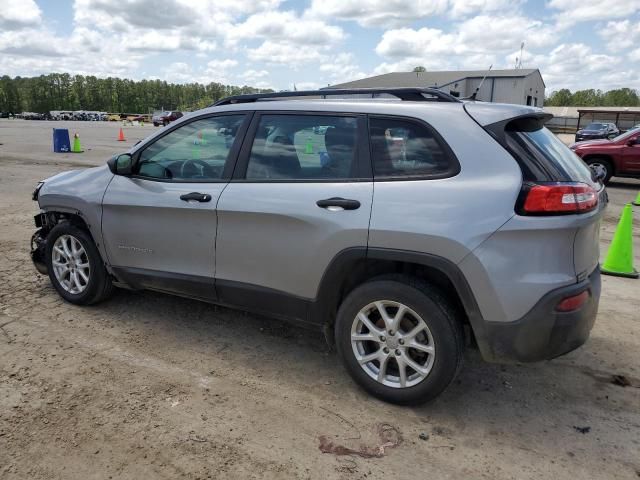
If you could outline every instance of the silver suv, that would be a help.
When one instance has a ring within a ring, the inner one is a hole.
[[[552,359],[584,344],[595,321],[600,291],[599,260],[599,224],[607,200],[605,190],[582,161],[542,125],[550,118],[538,108],[462,101],[437,90],[406,88],[378,90],[329,90],[231,97],[180,119],[101,167],[62,173],[40,183],[33,195],[40,207],[31,249],[34,263],[66,301],[84,306],[107,298],[115,287],[156,290],[302,322],[322,329],[338,351],[353,379],[370,393],[387,401],[403,404],[424,402],[440,394],[458,373],[466,345],[477,345],[484,360],[525,362]]]

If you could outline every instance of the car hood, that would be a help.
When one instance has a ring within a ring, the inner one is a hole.
[[[41,208],[65,207],[65,208],[81,210],[86,203],[100,203],[105,190],[113,176],[107,165],[97,167],[63,172],[43,180],[44,184],[39,192],[38,201]]]
[[[592,140],[582,141],[574,143],[569,147],[573,148],[576,148],[593,146],[608,145],[612,144],[611,140],[605,139],[600,139],[596,140]]]

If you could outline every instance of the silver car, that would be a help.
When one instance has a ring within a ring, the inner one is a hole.
[[[370,393],[391,403],[414,404],[436,397],[449,385],[461,367],[465,345],[477,345],[484,359],[491,362],[540,361],[564,354],[585,343],[595,320],[600,292],[599,260],[599,225],[607,199],[603,186],[592,177],[587,166],[542,125],[550,117],[537,108],[461,101],[435,89],[398,89],[296,92],[232,97],[184,117],[100,167],[61,173],[40,183],[33,194],[40,207],[32,243],[32,260],[65,300],[83,306],[106,299],[116,287],[155,290],[298,321],[323,330],[340,355],[353,379]]]

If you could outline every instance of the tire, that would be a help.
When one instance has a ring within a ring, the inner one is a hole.
[[[341,304],[336,317],[335,332],[336,347],[345,367],[353,379],[370,394],[387,402],[404,405],[413,405],[423,403],[433,399],[443,392],[456,376],[462,365],[464,348],[463,331],[455,311],[443,295],[434,287],[413,277],[396,275],[374,279],[363,284],[352,291]],[[381,302],[388,316],[396,316],[400,305],[407,308],[397,332],[390,332],[389,328],[379,329],[385,323],[375,302]],[[379,336],[375,341],[352,341],[352,333],[359,335],[358,339],[368,338],[372,332],[362,321],[360,313],[369,311],[365,315],[373,326],[385,334],[383,342]],[[357,355],[361,358],[366,356],[383,355],[387,368],[382,383],[375,378],[380,372],[381,361],[377,360],[360,365]],[[415,335],[413,340],[406,334],[420,324],[420,318],[427,327]],[[422,373],[405,363],[405,358],[421,369]],[[404,386],[402,386],[401,363],[405,364]],[[422,351],[430,346],[433,353]],[[413,348],[416,343],[420,346],[421,351]],[[403,345],[397,344],[404,338]],[[385,354],[385,346],[389,353]]]
[[[71,303],[79,305],[88,305],[97,303],[109,297],[112,293],[114,288],[103,261],[90,235],[87,231],[75,226],[68,222],[62,222],[55,226],[50,232],[47,238],[45,257],[49,277],[52,284],[62,298]],[[75,270],[76,282],[72,280],[69,268],[62,274],[55,270],[57,265],[72,265],[71,270]],[[67,254],[66,252],[75,248],[82,253],[76,256]],[[86,282],[80,272],[81,270],[87,278]],[[61,247],[66,243],[67,249]],[[89,267],[81,268],[87,263]],[[65,254],[60,253],[60,248]],[[55,246],[58,250],[54,251]]]
[[[600,157],[592,157],[585,160],[585,163],[593,170],[597,170],[601,171],[606,172],[603,179],[604,185],[608,184],[610,180],[613,175],[614,171],[613,167],[611,163],[608,159]]]

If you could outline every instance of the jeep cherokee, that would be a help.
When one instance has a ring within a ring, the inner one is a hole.
[[[540,361],[564,354],[585,343],[595,320],[600,292],[599,255],[599,223],[607,200],[604,187],[593,178],[588,167],[543,126],[550,116],[533,107],[462,101],[437,90],[406,88],[294,92],[231,97],[188,115],[99,167],[62,173],[39,183],[33,195],[40,208],[32,241],[32,260],[66,301],[84,306],[107,298],[114,288],[151,289],[297,321],[324,329],[353,379],[370,393],[387,401],[405,404],[421,403],[442,393],[460,369],[466,344],[475,344],[487,362]]]

